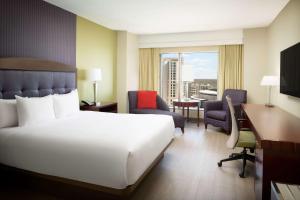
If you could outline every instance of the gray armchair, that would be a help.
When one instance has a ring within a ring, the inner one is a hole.
[[[140,114],[157,114],[168,115],[172,116],[174,121],[175,127],[181,128],[181,129],[184,134],[185,119],[183,116],[177,113],[171,112],[170,111],[168,106],[162,98],[161,98],[158,94],[156,99],[157,103],[157,109],[138,109],[137,106],[137,91],[130,91],[128,92],[129,104],[129,113]]]
[[[241,104],[247,102],[247,91],[245,90],[228,89],[224,91],[221,101],[206,101],[204,105],[204,117],[205,129],[207,129],[207,125],[210,124],[217,127],[223,128],[227,133],[231,133],[231,120],[230,113],[227,101],[226,102],[226,98],[227,94],[232,100],[236,114],[240,115],[241,112],[240,109]],[[241,116],[237,116],[238,119]]]

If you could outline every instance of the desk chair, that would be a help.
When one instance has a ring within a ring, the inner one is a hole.
[[[239,130],[239,128],[235,119],[234,107],[233,107],[231,99],[229,96],[225,96],[228,103],[229,108],[232,121],[232,127],[231,134],[226,144],[228,148],[232,148],[239,147],[243,148],[243,151],[240,153],[234,153],[230,155],[228,159],[222,159],[219,163],[218,161],[218,166],[221,167],[223,162],[242,159],[243,160],[243,164],[241,173],[238,175],[242,178],[244,178],[244,175],[246,163],[247,160],[254,162],[256,158],[252,155],[248,154],[247,153],[248,148],[253,154],[254,151],[256,142],[254,134],[249,130],[244,130],[246,129]]]

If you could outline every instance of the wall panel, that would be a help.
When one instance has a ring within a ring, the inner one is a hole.
[[[76,66],[76,15],[40,0],[0,0],[0,57],[31,57],[38,58],[60,62],[74,66]]]

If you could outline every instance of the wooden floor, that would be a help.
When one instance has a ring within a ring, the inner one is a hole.
[[[217,166],[217,162],[221,159],[226,157],[234,151],[227,149],[225,145],[228,136],[214,128],[209,126],[206,131],[202,123],[199,129],[194,123],[188,123],[183,136],[178,128],[175,140],[166,152],[164,158],[154,170],[150,174],[140,186],[134,195],[132,200],[196,200],[250,200],[255,199],[254,188],[254,164],[248,162],[246,170],[246,178],[243,179],[238,176],[242,162],[240,161],[233,161],[222,164],[224,165],[220,168]],[[239,148],[235,152],[241,151]]]
[[[202,123],[198,129],[195,123],[188,123],[185,130],[185,134],[182,135],[180,129],[176,130],[176,138],[166,152],[163,159],[151,172],[137,189],[131,200],[221,200],[250,200],[255,199],[254,194],[254,165],[251,163],[247,163],[246,174],[247,178],[241,179],[238,175],[241,165],[241,161],[235,161],[224,163],[220,169],[216,163],[221,159],[226,157],[233,151],[226,148],[225,143],[229,136],[210,126],[206,132]],[[46,194],[34,192],[17,188],[0,187],[0,199],[59,199],[56,197],[52,197]]]

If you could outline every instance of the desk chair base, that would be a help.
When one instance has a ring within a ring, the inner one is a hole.
[[[247,153],[247,148],[243,148],[245,149],[240,153],[233,153],[228,157],[230,158],[220,160],[220,162],[218,162],[218,166],[220,167],[222,166],[222,162],[226,162],[229,161],[242,159],[243,160],[243,164],[241,173],[238,175],[242,178],[246,177],[244,176],[246,163],[247,160],[253,162],[255,161],[255,156],[248,154]],[[250,149],[250,152],[253,152],[253,149]]]

